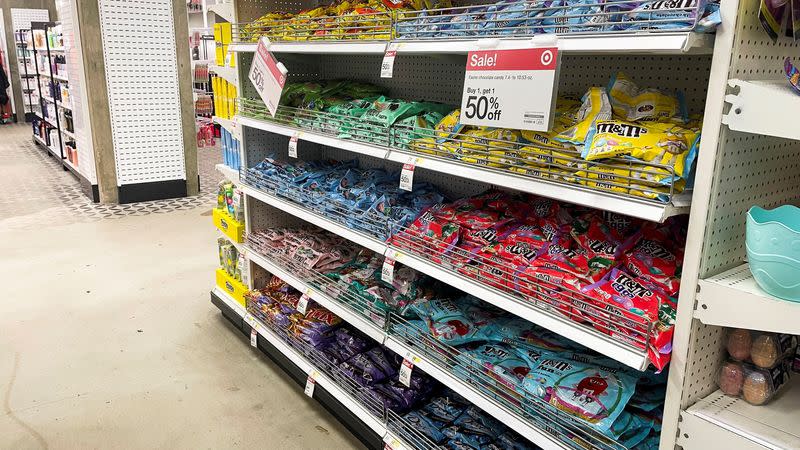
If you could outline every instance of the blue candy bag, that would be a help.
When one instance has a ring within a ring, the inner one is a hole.
[[[528,373],[522,383],[527,391],[542,398],[558,408],[582,420],[601,432],[606,432],[623,411],[635,391],[637,379],[622,367],[610,361],[607,366],[591,363],[598,358],[585,355],[574,354],[568,357],[550,356],[540,359],[538,365]]]

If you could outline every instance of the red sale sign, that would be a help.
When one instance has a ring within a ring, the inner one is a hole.
[[[557,47],[502,50],[485,50],[468,52],[461,106],[461,124],[542,131],[547,131],[552,122],[557,94],[557,86],[560,61]]]
[[[273,117],[275,116],[283,87],[286,81],[286,77],[288,72],[284,65],[276,60],[272,54],[268,49],[269,40],[263,36],[259,41],[256,52],[252,62],[249,74],[249,78],[267,107]]]

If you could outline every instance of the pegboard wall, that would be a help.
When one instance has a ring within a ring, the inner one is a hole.
[[[698,173],[697,177],[709,177],[711,188],[699,265],[699,278],[706,278],[740,264],[745,258],[745,235],[746,213],[751,206],[773,207],[782,204],[800,202],[800,142],[765,136],[735,132],[722,125],[719,134],[717,148],[701,147],[701,152],[715,152],[713,174]],[[773,43],[761,26],[757,17],[759,2],[741,0],[738,4],[738,9],[727,77],[748,80],[771,80],[783,78],[783,61],[785,57],[800,58],[800,44],[783,37]],[[715,374],[724,355],[724,328],[704,325],[697,320],[692,320],[689,351],[681,395],[681,406],[684,410],[716,389]],[[723,102],[720,98],[708,100]]]
[[[725,357],[725,331],[722,327],[706,325],[697,320],[692,320],[692,340],[689,348],[687,373],[692,375],[686,378],[682,392],[682,403],[685,407],[693,404],[697,401],[717,390],[716,376],[721,363]]]
[[[728,269],[742,262],[745,256],[744,239],[746,212],[753,205],[768,207],[788,203],[797,203],[800,199],[800,141],[783,139],[737,132],[723,127],[720,134],[706,234],[701,262],[700,276],[704,278]],[[783,62],[787,56],[800,61],[800,44],[784,36],[773,43],[758,21],[758,2],[740,1],[728,79],[769,80],[784,79]]]
[[[312,7],[317,5],[317,1],[311,0],[235,0],[236,14],[236,20],[240,23],[252,22],[268,12],[285,11],[293,12]]]
[[[186,179],[185,165],[175,37],[172,0],[152,0],[133,2],[122,0],[98,0],[109,105],[118,185]]]
[[[11,11],[12,26],[14,31],[23,29],[27,30],[31,28],[31,22],[49,22],[49,11],[45,9],[14,8],[9,10]]]

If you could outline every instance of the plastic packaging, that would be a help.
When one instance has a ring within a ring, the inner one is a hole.
[[[784,384],[790,379],[790,373],[788,361],[783,362],[769,369],[760,368],[750,364],[733,361],[729,361],[723,364],[718,374],[717,381],[721,391],[729,396],[740,397],[749,403],[758,406],[763,405],[771,401]]]
[[[797,345],[796,338],[792,335],[766,332],[760,332],[741,329],[731,329],[728,333],[726,344],[726,348],[731,358],[738,361],[747,361],[760,368],[772,368],[793,354]]]

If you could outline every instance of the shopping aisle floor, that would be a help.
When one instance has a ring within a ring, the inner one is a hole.
[[[0,243],[0,270],[6,291],[0,302],[0,449],[73,448],[360,448],[360,443],[268,359],[250,348],[246,339],[229,325],[209,300],[216,260],[216,233],[209,216],[217,174],[203,177],[205,197],[179,201],[165,201],[111,208],[91,204],[81,196],[77,181],[32,144],[29,126],[0,126]],[[201,149],[201,172],[207,172],[218,153]]]

